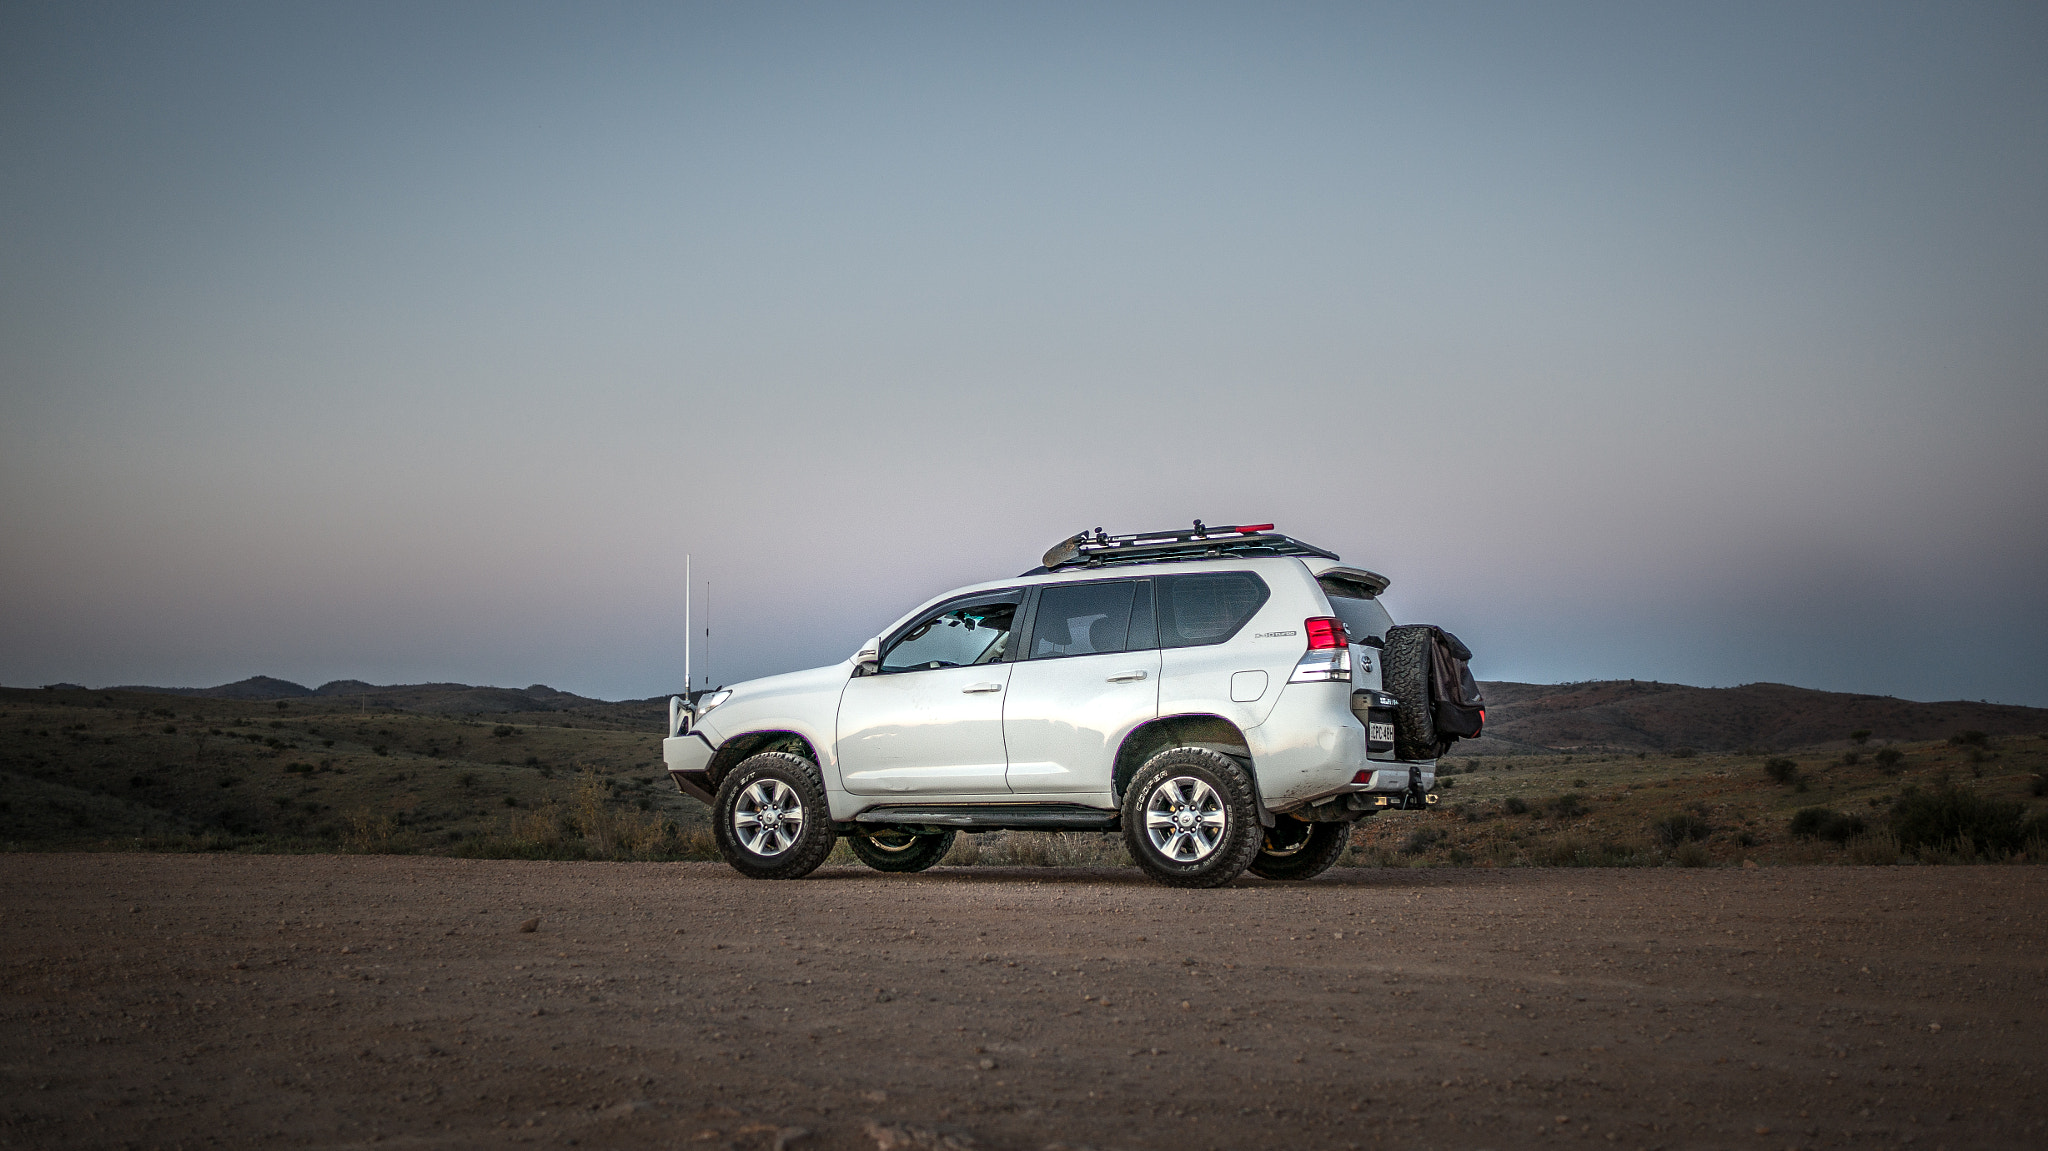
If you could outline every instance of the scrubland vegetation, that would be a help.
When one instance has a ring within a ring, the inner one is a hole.
[[[0,849],[409,853],[495,858],[650,860],[716,859],[704,806],[673,791],[659,765],[659,719],[618,704],[614,714],[451,714],[375,708],[352,698],[250,702],[115,691],[0,689]],[[2048,861],[2048,737],[1959,731],[1946,740],[1891,743],[1857,730],[1825,746],[1788,753],[1575,753],[1447,757],[1435,811],[1385,813],[1358,824],[1343,866],[1686,866]],[[947,865],[1124,866],[1130,862],[1117,835],[996,833],[958,838]],[[831,862],[855,862],[842,844]]]

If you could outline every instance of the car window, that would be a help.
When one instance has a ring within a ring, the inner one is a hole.
[[[1157,578],[1159,646],[1169,648],[1219,643],[1230,638],[1269,598],[1269,589],[1256,575],[1246,572],[1212,572]]]
[[[1132,638],[1145,638],[1144,647],[1150,647],[1150,619],[1149,586],[1142,606],[1145,618],[1142,629],[1132,627],[1137,594],[1144,581],[1118,581],[1043,586],[1033,618],[1030,658],[1036,659],[1060,656],[1123,651],[1130,647]]]
[[[1360,594],[1364,589],[1346,581],[1326,580],[1321,582],[1333,611],[1344,624],[1348,633],[1355,642],[1369,636],[1384,641],[1387,631],[1393,624],[1390,614],[1375,597]]]
[[[895,638],[881,657],[879,671],[889,673],[993,663],[1003,658],[1022,594],[1011,592],[993,596],[985,595],[941,605]]]

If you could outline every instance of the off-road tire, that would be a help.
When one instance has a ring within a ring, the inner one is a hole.
[[[1253,782],[1246,768],[1225,754],[1199,747],[1176,747],[1154,754],[1134,775],[1124,795],[1121,816],[1123,835],[1131,858],[1153,879],[1167,886],[1195,888],[1218,887],[1240,876],[1259,849],[1264,834],[1258,818]],[[1170,819],[1179,813],[1168,810],[1178,804],[1191,813],[1191,823],[1186,829],[1164,824],[1158,829],[1185,858],[1177,858],[1155,844],[1147,817],[1157,798],[1161,816]]]
[[[1395,711],[1395,753],[1399,759],[1409,761],[1434,759],[1439,752],[1439,741],[1435,726],[1431,694],[1434,635],[1432,627],[1425,625],[1400,625],[1388,629],[1381,654],[1383,690],[1399,701]]]
[[[803,757],[785,752],[764,752],[747,758],[729,772],[719,786],[713,807],[713,834],[722,856],[736,871],[755,879],[796,879],[808,874],[825,861],[837,839],[816,765]],[[736,819],[744,806],[754,808],[764,797],[773,801],[776,827],[788,830],[750,847],[744,835],[761,836],[759,820],[750,826],[757,830],[744,833]],[[800,821],[791,829],[785,815],[787,801],[793,801]]]
[[[1265,831],[1261,848],[1247,868],[1253,875],[1272,880],[1304,880],[1320,874],[1333,866],[1346,847],[1353,824],[1346,822],[1304,822],[1285,815],[1276,816],[1276,827]]]
[[[897,831],[879,831],[870,836],[849,835],[845,840],[852,853],[864,863],[875,870],[890,873],[911,873],[923,871],[939,863],[951,848],[957,835],[956,831],[948,830],[938,834],[920,835]]]

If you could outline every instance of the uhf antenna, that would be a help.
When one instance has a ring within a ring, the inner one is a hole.
[[[691,559],[690,553],[686,553],[685,569],[685,694],[685,702],[693,702],[694,681],[692,676],[691,652],[693,631],[690,617]]]

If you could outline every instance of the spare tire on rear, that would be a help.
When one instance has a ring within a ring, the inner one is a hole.
[[[1398,625],[1387,629],[1382,654],[1382,690],[1398,699],[1395,715],[1395,753],[1400,760],[1426,760],[1435,758],[1440,750],[1431,694],[1432,664],[1436,629],[1431,625]]]

